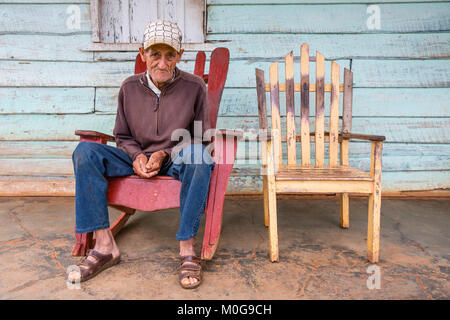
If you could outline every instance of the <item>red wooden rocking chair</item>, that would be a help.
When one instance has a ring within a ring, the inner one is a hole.
[[[110,228],[114,236],[120,231],[130,217],[136,210],[147,211],[153,211],[179,207],[179,197],[181,182],[169,176],[158,175],[149,179],[144,179],[134,175],[123,177],[107,178],[108,182],[107,200],[109,206],[119,209],[122,213],[118,219],[112,224]],[[220,236],[224,201],[228,180],[233,166],[237,148],[237,142],[242,133],[232,130],[216,130],[216,134],[213,138],[214,142],[214,148],[212,154],[216,164],[211,177],[209,194],[206,206],[206,222],[201,257],[205,260],[211,260],[216,250]],[[194,74],[201,76],[208,85],[208,104],[211,128],[216,128],[219,106],[228,71],[229,59],[229,51],[225,48],[216,48],[211,54],[209,74],[204,74],[205,61],[206,57],[203,51],[197,52]],[[94,244],[93,233],[75,234],[77,242],[72,252],[72,256],[79,256],[86,255],[87,250],[93,248]],[[109,141],[115,141],[113,136],[94,131],[76,130],[75,134],[81,136],[80,141],[91,141],[105,144]],[[145,72],[146,66],[138,53],[135,64],[135,74]]]

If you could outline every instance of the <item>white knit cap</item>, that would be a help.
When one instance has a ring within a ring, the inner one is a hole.
[[[143,46],[145,50],[152,45],[162,43],[170,46],[179,52],[181,48],[182,33],[180,29],[176,23],[168,21],[162,19],[158,19],[158,20],[150,22],[146,27],[144,33]]]

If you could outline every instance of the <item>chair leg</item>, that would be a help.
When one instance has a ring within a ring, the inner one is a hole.
[[[122,212],[118,219],[110,226],[110,229],[114,237],[120,230],[121,230],[126,223],[130,217],[130,216],[134,214],[135,210],[133,208],[133,213],[129,212]]]
[[[375,192],[369,196],[368,217],[368,224],[367,247],[367,256],[368,260],[372,263],[377,263],[379,260],[379,245],[380,223],[380,218],[381,196],[381,192]]]
[[[371,159],[371,174],[374,178],[373,193],[369,196],[368,213],[368,223],[367,246],[367,258],[372,263],[377,263],[379,260],[380,220],[381,202],[381,177],[382,165],[381,161],[382,155],[382,142],[372,142]]]
[[[268,184],[267,175],[263,175],[263,186],[264,204],[264,223],[265,227],[269,227],[269,203]]]
[[[270,258],[271,262],[279,262],[278,243],[277,220],[277,212],[276,193],[274,177],[268,177],[268,205],[269,227],[270,251]]]
[[[90,233],[86,233],[78,234],[80,233],[75,233],[76,241],[76,243],[72,251],[72,256],[85,256],[88,250],[93,248],[94,246],[95,240],[93,240],[93,232],[88,232]]]
[[[340,210],[340,226],[343,228],[349,228],[349,194],[347,193],[342,193],[344,194],[339,194]]]

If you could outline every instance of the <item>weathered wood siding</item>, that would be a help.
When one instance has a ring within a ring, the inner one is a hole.
[[[325,82],[329,83],[331,59],[354,71],[353,132],[385,135],[387,139],[383,152],[383,191],[449,189],[450,182],[450,1],[336,1],[307,1],[295,0],[269,1],[209,0],[207,8],[207,41],[230,49],[230,70],[221,104],[218,128],[258,129],[258,117],[254,71],[256,67],[266,70],[273,61],[282,61],[287,52],[294,50],[295,82],[299,82],[299,64],[300,44],[309,43],[311,56],[318,50],[326,57]],[[73,173],[71,155],[77,143],[76,129],[90,129],[112,134],[115,116],[118,89],[124,78],[133,73],[135,52],[92,52],[79,50],[91,44],[89,1],[49,0],[42,1],[0,0],[0,191],[5,190],[10,180],[33,181],[63,181],[53,187],[62,194],[73,194]],[[257,166],[259,149],[255,143],[240,143],[238,152],[237,169],[229,184],[229,192],[260,192],[262,185],[260,177],[248,174],[247,166]],[[350,164],[368,170],[370,158],[370,145],[364,142],[350,143]],[[367,25],[367,8],[372,2],[380,8],[381,25],[379,30],[368,30]],[[179,68],[193,72],[195,53],[187,52]],[[74,10],[80,10],[79,29],[67,22]],[[315,96],[311,93],[311,120],[314,125]],[[295,93],[296,115],[299,115],[299,93]],[[329,112],[328,93],[325,97],[325,113]],[[285,115],[285,106],[281,104],[281,116]],[[311,67],[311,80],[316,75]]]

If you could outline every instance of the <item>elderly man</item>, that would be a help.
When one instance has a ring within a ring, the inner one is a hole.
[[[120,256],[118,247],[109,228],[109,223],[106,194],[107,190],[107,181],[105,177],[115,177],[136,174],[144,179],[149,179],[158,174],[171,176],[181,181],[180,204],[181,219],[176,238],[179,242],[181,261],[179,272],[180,285],[184,288],[196,288],[202,280],[200,260],[194,250],[194,238],[197,232],[208,194],[211,174],[214,168],[214,162],[204,145],[190,143],[182,147],[171,139],[173,131],[182,129],[194,136],[194,121],[201,125],[203,134],[209,127],[206,87],[202,79],[194,75],[179,70],[176,66],[183,54],[181,47],[182,33],[175,23],[157,19],[146,26],[143,47],[139,48],[141,58],[146,64],[147,69],[145,73],[133,75],[124,80],[119,91],[117,113],[115,127],[113,132],[118,148],[92,142],[80,142],[72,155],[76,182],[76,233],[94,232],[95,246],[78,265],[79,271],[74,271],[69,274],[69,281],[88,280],[103,270],[119,262]]]

